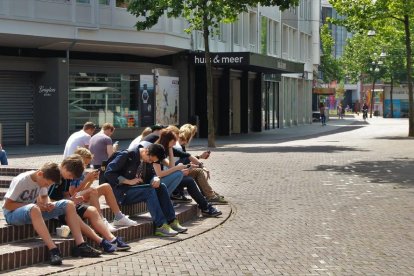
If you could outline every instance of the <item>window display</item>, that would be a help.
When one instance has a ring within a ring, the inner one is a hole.
[[[69,129],[71,132],[81,128],[86,121],[91,121],[97,124],[101,125],[106,122],[113,124],[117,128],[135,128],[139,127],[139,114],[138,110],[139,102],[139,75],[110,74],[94,73],[70,73],[69,90]]]

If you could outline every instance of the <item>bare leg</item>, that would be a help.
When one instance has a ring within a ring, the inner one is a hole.
[[[93,229],[98,233],[103,236],[103,238],[109,241],[113,240],[115,237],[104,224],[101,217],[99,213],[94,207],[90,206],[91,207],[88,207],[83,217],[89,219],[90,222]]]
[[[37,206],[33,206],[30,211],[30,215],[32,222],[33,227],[36,232],[45,243],[49,250],[50,250],[57,247],[56,246],[51,237],[48,229],[42,216],[41,209]]]
[[[97,189],[95,188],[93,188],[91,192],[89,194],[89,204],[97,209],[99,213],[102,216],[99,200],[100,195],[99,194]]]
[[[89,226],[78,216],[78,217],[80,221],[80,228],[83,234],[87,237],[94,241],[95,243],[100,244],[102,240],[102,238],[98,236],[94,230]]]
[[[101,185],[97,188],[97,189],[99,196],[102,196],[102,194],[105,198],[106,202],[113,212],[115,214],[116,214],[121,211],[114,195],[112,188],[108,183],[106,183]]]
[[[81,227],[81,223],[84,223],[83,222],[76,212],[75,206],[73,202],[69,200],[66,206],[66,221],[70,229],[75,240],[75,244],[78,245],[85,242],[82,236]]]

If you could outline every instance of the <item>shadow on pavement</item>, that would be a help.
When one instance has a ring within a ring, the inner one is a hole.
[[[397,184],[395,188],[410,188],[414,187],[414,182],[412,177],[414,169],[414,159],[402,158],[394,158],[393,160],[383,161],[361,161],[343,166],[325,165],[316,166],[316,171],[332,171],[340,174],[359,175],[363,177],[369,178],[371,183],[377,184],[388,183]]]
[[[244,135],[246,134],[238,135],[234,135],[227,137],[220,137],[219,146],[223,146],[230,145],[235,143],[240,144],[256,144],[259,142],[262,144],[275,144],[282,143],[287,141],[291,141],[307,139],[317,138],[329,135],[341,133],[356,130],[365,126],[363,125],[351,124],[353,125],[343,126],[337,129],[329,130],[324,132],[320,132],[312,134],[305,134],[301,135],[297,134],[293,137],[282,136],[278,136],[277,130],[273,131],[270,133],[263,133]],[[359,121],[355,123],[360,123]]]
[[[409,137],[393,136],[385,136],[383,137],[376,137],[373,139],[384,140],[412,140],[414,139],[413,137]]]
[[[351,147],[337,146],[301,146],[285,147],[287,146],[279,147],[264,147],[256,146],[254,147],[238,147],[218,148],[214,151],[221,152],[231,152],[254,153],[287,153],[304,152],[302,153],[309,152],[318,152],[331,153],[349,151],[367,151]]]

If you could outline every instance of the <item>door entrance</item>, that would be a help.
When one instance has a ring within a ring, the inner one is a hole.
[[[279,128],[279,82],[265,81],[264,89],[262,95],[262,126],[264,130]]]

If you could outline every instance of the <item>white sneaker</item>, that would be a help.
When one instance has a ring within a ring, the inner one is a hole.
[[[119,220],[114,219],[113,224],[115,226],[135,226],[139,224],[135,221],[130,219],[126,216],[125,216]]]
[[[105,225],[108,229],[110,232],[115,232],[117,229],[112,225],[108,222],[106,218],[102,218],[103,221]]]

